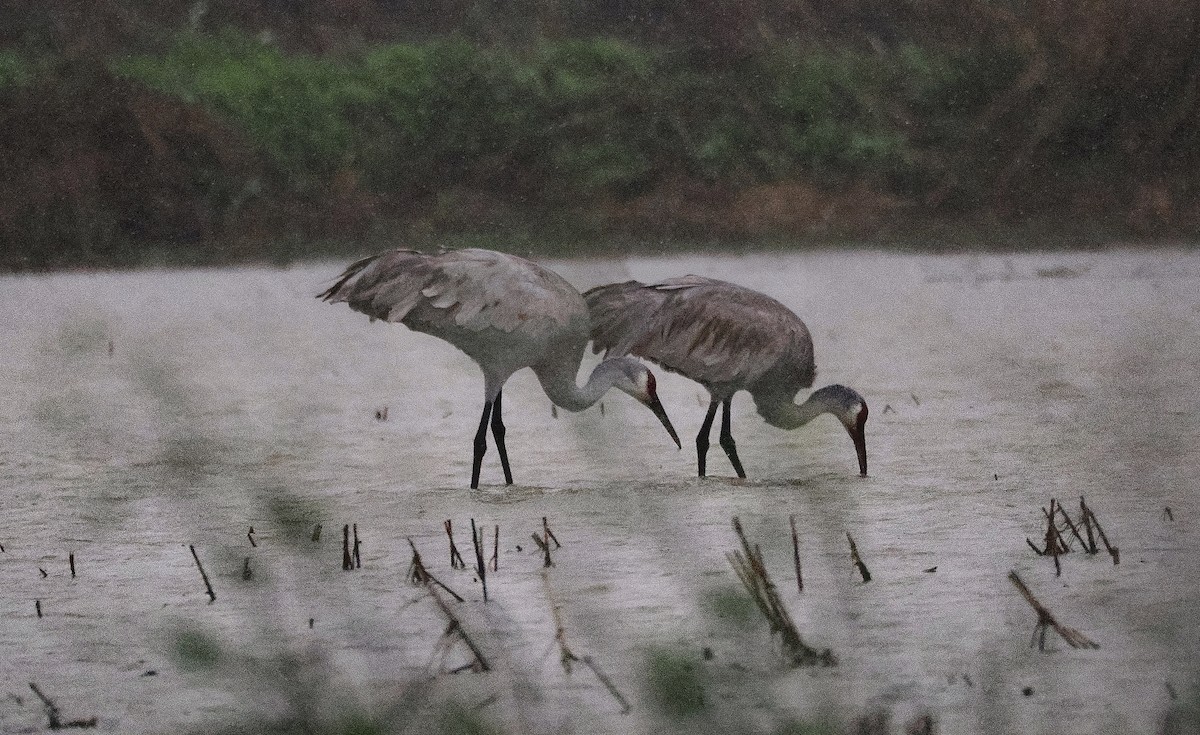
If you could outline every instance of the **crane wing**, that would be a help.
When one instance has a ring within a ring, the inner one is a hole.
[[[595,288],[583,294],[592,318],[592,336],[595,351],[606,350],[609,355],[631,354],[641,356],[707,385],[733,385],[747,388],[768,374],[797,388],[810,386],[814,376],[812,340],[803,322],[782,304],[756,291],[717,280],[691,275],[648,285],[634,281]]]
[[[332,303],[345,302],[353,309],[376,319],[403,323],[426,332],[433,326],[478,332],[490,328],[510,333],[520,327],[535,328],[539,322],[565,326],[584,312],[580,295],[561,277],[533,263],[514,256],[483,250],[461,250],[434,254],[398,249],[362,259],[350,265],[333,286],[318,296]]]

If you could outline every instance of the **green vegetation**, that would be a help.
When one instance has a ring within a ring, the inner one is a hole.
[[[0,89],[7,87],[27,84],[31,78],[33,73],[29,63],[18,54],[14,52],[0,49]]]
[[[679,653],[665,649],[656,649],[649,652],[646,659],[645,686],[650,700],[659,711],[672,718],[681,718],[704,714],[710,706],[705,697],[705,675],[699,662]]]
[[[231,30],[214,36],[183,34],[166,54],[160,57],[138,57],[115,59],[111,65],[116,74],[189,103],[198,103],[254,140],[254,144],[301,187],[318,178],[329,175],[353,153],[355,108],[372,94],[349,69],[328,60],[307,56],[286,57],[278,48],[257,42]]]
[[[0,149],[9,152],[0,185],[0,238],[19,245],[0,253],[0,267],[257,260],[284,262],[308,254],[404,241],[587,242],[844,239],[921,242],[958,226],[1044,239],[1052,222],[1061,240],[1193,235],[1200,225],[1200,48],[1186,29],[1195,24],[1183,5],[1136,6],[1121,0],[1068,8],[1047,0],[1025,3],[909,4],[901,14],[865,4],[746,8],[728,0],[707,5],[550,2],[503,7],[466,0],[443,0],[424,9],[387,3],[266,3],[99,0],[92,23],[49,4],[21,13],[0,7]]]
[[[464,182],[496,191],[511,187],[544,200],[565,202],[595,196],[629,197],[672,172],[748,185],[806,174],[837,180],[867,171],[914,175],[920,166],[910,135],[881,109],[888,103],[935,110],[940,99],[964,95],[966,83],[949,58],[908,45],[884,56],[785,45],[719,74],[703,73],[662,53],[613,39],[541,41],[528,52],[485,47],[460,39],[387,45],[341,59],[283,53],[279,48],[230,31],[213,36],[182,34],[165,54],[115,59],[114,74],[205,108],[245,135],[300,190],[348,166],[362,172],[372,190],[410,195]]]

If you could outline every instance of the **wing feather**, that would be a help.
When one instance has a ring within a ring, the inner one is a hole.
[[[638,355],[707,385],[749,388],[765,378],[798,388],[811,386],[814,373],[811,336],[802,321],[782,304],[761,293],[721,281],[695,276],[687,276],[649,285],[635,281],[598,287],[584,294],[592,319],[592,336],[595,351],[606,350],[610,355],[629,354]]]
[[[345,302],[353,309],[374,318],[399,323],[448,338],[447,331],[457,329],[472,333],[492,329],[506,332],[517,330],[548,330],[568,325],[585,314],[585,307],[577,291],[558,275],[522,258],[492,251],[471,249],[430,254],[400,249],[365,258],[350,265],[333,286],[318,296],[331,303]]]

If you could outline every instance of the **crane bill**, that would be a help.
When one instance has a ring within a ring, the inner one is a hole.
[[[859,464],[860,474],[863,478],[867,476],[867,457],[865,437],[865,426],[861,423],[854,427],[848,427],[848,431],[854,443]]]
[[[661,402],[656,395],[643,402],[650,409],[663,425],[680,450],[682,446],[677,433],[670,420]]]

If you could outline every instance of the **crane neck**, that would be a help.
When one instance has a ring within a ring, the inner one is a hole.
[[[558,368],[535,370],[537,375],[548,398],[559,407],[572,412],[579,412],[593,405],[626,375],[622,362],[625,358],[615,358],[602,361],[596,366],[583,386],[577,385],[574,371]]]
[[[753,395],[757,411],[767,423],[778,428],[789,430],[805,425],[824,413],[835,413],[835,408],[821,398],[819,394],[810,395],[804,403],[796,404],[790,396],[778,394]]]

